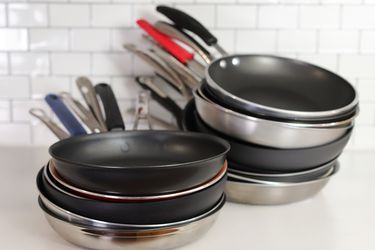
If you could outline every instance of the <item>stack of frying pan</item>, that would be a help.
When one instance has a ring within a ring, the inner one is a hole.
[[[51,227],[68,241],[83,247],[93,249],[168,249],[181,246],[195,240],[208,230],[215,220],[225,201],[224,188],[227,177],[227,164],[225,159],[230,147],[226,141],[215,136],[175,131],[123,131],[125,127],[114,95],[109,85],[100,83],[94,87],[87,78],[78,78],[77,83],[79,87],[85,81],[84,96],[90,109],[86,109],[79,101],[71,98],[67,101],[60,95],[48,95],[45,99],[70,134],[70,136],[56,124],[52,126],[62,140],[49,147],[51,159],[38,173],[37,184],[39,191],[39,203]],[[90,126],[79,112],[94,118],[96,126]],[[92,103],[98,104],[97,112],[92,111]],[[73,109],[77,105],[81,109]],[[100,126],[101,119],[103,127]]]
[[[157,22],[153,25],[142,19],[137,21],[138,25],[149,35],[148,40],[153,40],[154,47],[150,51],[163,51],[176,60],[166,60],[164,54],[156,53],[175,73],[191,92],[194,99],[189,102],[183,111],[179,111],[175,104],[155,87],[151,80],[143,78],[136,78],[139,83],[153,92],[153,97],[174,114],[184,130],[204,133],[218,136],[228,141],[232,145],[228,157],[228,172],[229,179],[226,186],[226,192],[229,199],[236,202],[255,204],[283,204],[297,201],[310,197],[318,192],[338,170],[339,166],[337,159],[349,140],[358,110],[358,99],[355,89],[345,80],[339,76],[322,68],[297,60],[268,55],[229,55],[218,45],[218,41],[205,27],[192,17],[181,11],[167,6],[158,6],[156,10],[169,18],[174,23]],[[210,46],[214,46],[221,55],[217,60],[200,44],[187,33],[192,32]],[[199,83],[192,88],[181,68],[195,76]],[[193,54],[181,47],[175,40],[185,43],[202,59],[197,61]],[[160,77],[167,81],[173,81],[172,77]],[[176,67],[176,61],[180,63],[180,67]]]

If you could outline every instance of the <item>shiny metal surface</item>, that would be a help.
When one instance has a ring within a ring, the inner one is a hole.
[[[144,229],[166,227],[177,226],[193,222],[199,220],[208,216],[216,212],[222,208],[225,203],[226,199],[225,194],[221,197],[217,204],[208,211],[196,217],[181,221],[174,222],[170,223],[156,224],[143,225],[129,224],[115,223],[98,220],[79,215],[62,208],[58,206],[49,200],[42,194],[40,192],[39,197],[45,207],[54,214],[66,221],[72,222],[73,223],[86,225],[92,227],[100,228],[123,229],[133,229],[137,228]]]
[[[124,228],[122,229],[109,227],[105,228],[76,223],[69,221],[55,214],[46,207],[43,202],[39,201],[40,206],[43,210],[46,218],[51,227],[64,239],[78,246],[91,249],[104,250],[131,249],[154,250],[163,250],[176,248],[187,244],[197,239],[207,232],[215,221],[223,204],[225,199],[223,198],[214,209],[205,215],[190,221],[151,228]]]
[[[331,173],[326,176],[315,180],[297,183],[278,183],[273,185],[269,183],[265,184],[255,183],[232,179],[227,181],[225,189],[225,192],[229,201],[240,203],[255,205],[275,205],[286,204],[304,200],[317,194],[327,184],[330,179],[339,169],[339,164],[337,164]]]
[[[31,108],[29,111],[29,113],[33,116],[37,118],[47,126],[55,135],[58,139],[63,139],[68,138],[71,136],[66,132],[57,124],[49,117],[48,117],[46,113],[43,109],[37,108]]]
[[[332,73],[316,66],[299,60],[267,55],[227,55],[214,61],[206,68],[205,73],[208,85],[227,98],[239,105],[250,107],[250,105],[253,113],[265,114],[269,116],[290,119],[321,119],[328,118],[347,113],[358,105],[358,94],[353,87],[354,95],[351,102],[344,106],[333,110],[317,111],[302,111],[283,109],[264,105],[244,99],[233,94],[216,83],[213,79],[209,69],[211,67],[215,67],[215,65],[235,65],[239,67],[243,67],[241,62],[243,58],[246,58],[258,56],[263,60],[276,59],[282,60],[283,65],[292,62],[309,67],[321,74],[325,73],[335,75]],[[341,78],[342,82],[351,85]]]
[[[196,107],[201,118],[211,127],[225,134],[237,139],[248,142],[271,147],[282,148],[302,148],[318,146],[334,141],[344,135],[347,131],[353,127],[354,123],[354,117],[342,121],[336,122],[318,124],[282,122],[263,119],[241,114],[223,107],[209,100],[198,88],[194,93]]]
[[[100,125],[101,129],[101,131],[107,131],[107,127],[104,120],[104,117],[101,110],[98,100],[96,96],[96,92],[92,83],[87,77],[81,76],[76,79],[76,84],[86,103],[94,115]]]

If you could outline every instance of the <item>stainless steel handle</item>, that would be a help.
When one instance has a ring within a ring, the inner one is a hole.
[[[189,88],[194,88],[199,85],[199,83],[201,79],[195,75],[192,71],[180,62],[175,58],[160,48],[156,47],[154,47],[149,51],[156,55],[168,65],[176,71],[179,75],[183,77],[184,81]]]
[[[60,95],[67,104],[73,111],[85,124],[91,131],[92,132],[96,133],[103,132],[103,131],[99,123],[91,111],[86,109],[79,101],[75,99],[67,92],[61,92]]]
[[[68,138],[70,137],[68,133],[67,133],[58,125],[49,118],[46,113],[43,109],[35,108],[31,108],[29,111],[30,114],[37,118],[42,122],[55,134],[57,138],[62,139]]]
[[[198,45],[187,36],[179,30],[173,26],[165,22],[161,21],[157,21],[154,25],[159,31],[165,34],[170,37],[180,41],[191,47],[193,50],[197,52],[200,57],[208,64],[210,64],[212,60],[212,59],[209,54],[205,53]]]
[[[76,79],[76,82],[77,86],[81,93],[86,103],[89,107],[92,112],[100,125],[101,131],[107,131],[107,130],[101,110],[96,96],[96,92],[91,81],[86,77],[80,77]]]
[[[153,55],[149,51],[145,51],[138,49],[137,48],[134,44],[124,44],[123,47],[136,55],[151,66],[155,71],[158,74],[162,77],[166,79],[170,84],[172,84],[175,89],[180,92],[183,96],[187,96],[187,91],[184,84],[176,73],[172,70],[166,65],[162,65],[165,63]]]

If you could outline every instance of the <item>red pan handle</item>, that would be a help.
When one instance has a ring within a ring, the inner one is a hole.
[[[182,63],[186,64],[188,62],[194,59],[194,55],[191,53],[187,51],[176,43],[174,41],[164,34],[160,32],[152,25],[147,21],[143,19],[137,19],[137,24],[145,31],[156,41],[166,50],[176,58]]]

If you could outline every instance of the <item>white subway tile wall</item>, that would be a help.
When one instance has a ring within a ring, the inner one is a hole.
[[[134,43],[143,49],[149,45],[141,37],[142,32],[135,24],[136,19],[143,17],[152,22],[167,19],[155,11],[156,4],[169,4],[177,7],[196,17],[218,37],[220,45],[230,52],[275,54],[307,61],[338,73],[354,84],[359,92],[361,112],[357,120],[356,131],[350,144],[350,148],[361,149],[375,149],[375,1],[371,0],[173,0],[166,1],[159,0],[0,0],[0,145],[47,145],[57,140],[39,121],[28,114],[28,110],[32,107],[48,108],[43,99],[47,93],[71,92],[74,97],[81,98],[75,84],[76,76],[87,75],[95,82],[106,82],[111,84],[119,101],[126,122],[130,127],[133,118],[129,110],[135,106],[135,97],[140,89],[134,81],[132,76],[140,74],[151,74],[152,70],[140,60],[122,49],[122,43]],[[155,103],[151,102],[151,113],[168,122],[173,121],[171,115]],[[177,100],[182,100],[174,91],[168,90]]]

